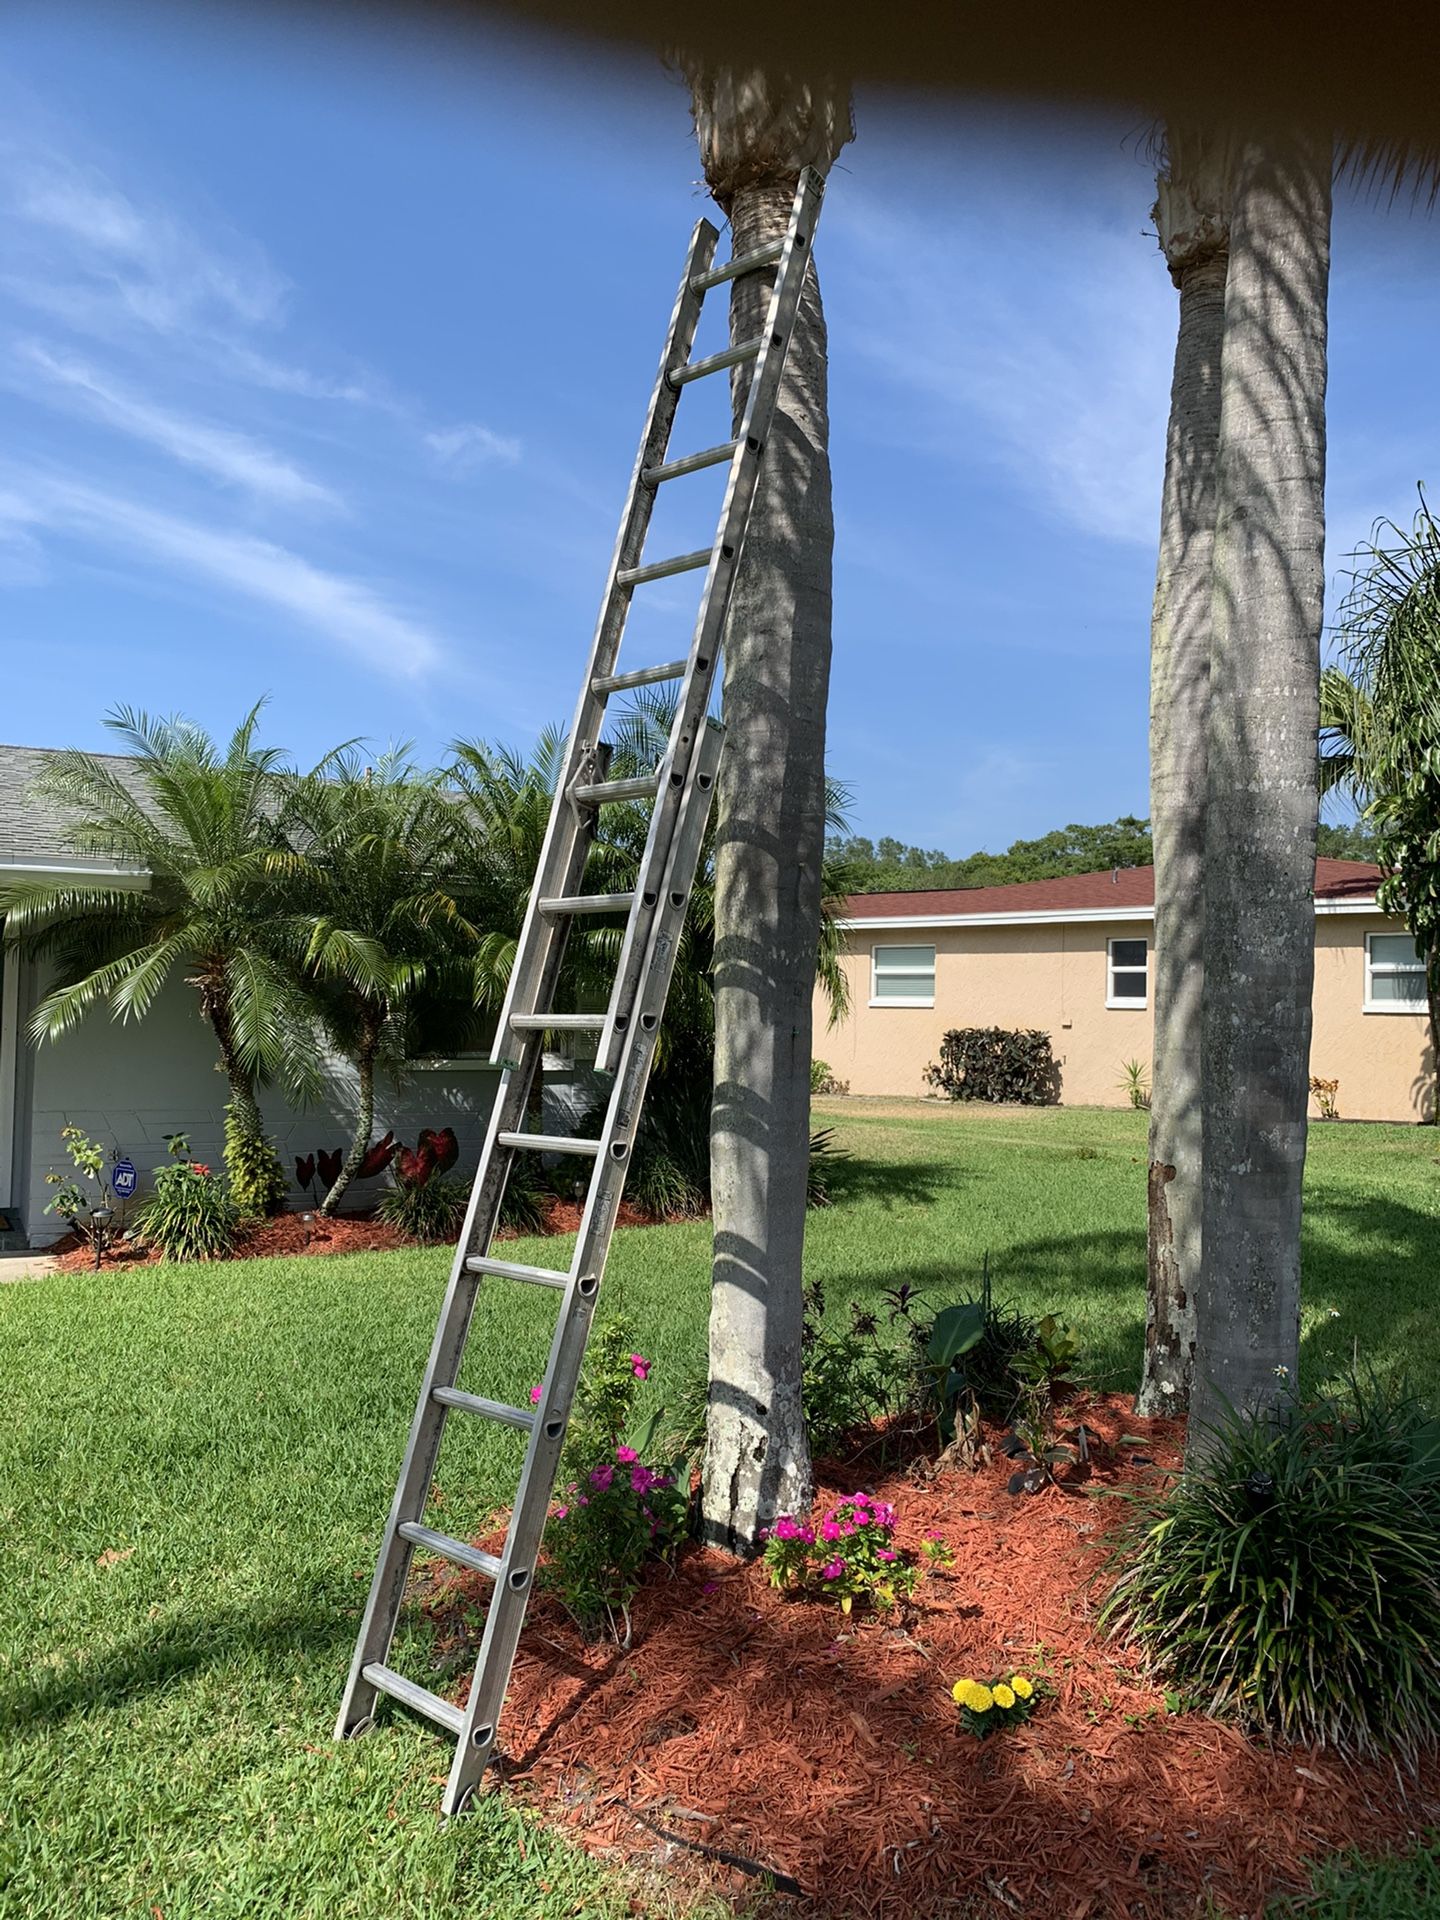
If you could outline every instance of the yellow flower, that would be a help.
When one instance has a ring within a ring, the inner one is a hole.
[[[969,1690],[973,1687],[974,1683],[970,1678],[962,1678],[955,1683],[952,1689],[952,1699],[958,1704],[964,1704]]]
[[[1012,1677],[1011,1686],[1015,1694],[1022,1700],[1029,1699],[1033,1694],[1034,1689],[1031,1681],[1022,1674],[1017,1674]]]
[[[1007,1710],[1015,1705],[1016,1695],[1009,1686],[1002,1683],[993,1688],[993,1700],[996,1705]]]
[[[969,1690],[964,1704],[977,1714],[989,1711],[994,1703],[994,1696],[990,1688],[980,1683],[974,1683]]]

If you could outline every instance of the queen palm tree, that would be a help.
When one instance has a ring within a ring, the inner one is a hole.
[[[101,759],[74,750],[50,755],[36,790],[65,810],[68,848],[148,877],[142,889],[80,880],[13,882],[0,893],[7,943],[51,964],[56,980],[36,1009],[29,1027],[35,1042],[57,1041],[102,1004],[120,1022],[141,1019],[177,972],[196,992],[228,1083],[225,1158],[235,1198],[245,1209],[274,1212],[289,1189],[277,1152],[265,1135],[255,1089],[260,1078],[275,1077],[300,1099],[316,1090],[313,1021],[304,995],[275,948],[270,934],[287,898],[295,861],[284,831],[281,754],[256,744],[259,704],[243,720],[222,751],[198,725],[121,708],[105,722],[129,750],[126,777]]]
[[[808,1168],[812,990],[820,924],[825,815],[824,736],[830,662],[833,523],[829,469],[825,321],[812,257],[762,468],[726,635],[723,703],[728,742],[719,782],[715,910],[715,1060],[711,1143],[715,1246],[710,1335],[710,1384],[702,1509],[704,1538],[731,1551],[751,1551],[761,1528],[782,1511],[803,1511],[813,1492],[801,1386],[802,1262]],[[783,235],[800,174],[807,165],[826,171],[853,133],[848,87],[831,77],[769,71],[681,54],[706,183],[731,226],[734,252],[747,253]],[[737,345],[760,332],[774,271],[743,275],[731,284],[730,337]],[[749,377],[737,369],[731,394],[738,424]]]
[[[338,1174],[322,1201],[320,1212],[333,1215],[365,1158],[373,1130],[376,1064],[386,1059],[398,1067],[412,1052],[417,1006],[423,1000],[460,998],[472,974],[477,937],[451,885],[458,834],[455,808],[441,792],[440,775],[419,771],[397,750],[369,767],[348,749],[330,757],[316,773],[289,782],[287,813],[296,843],[295,890],[304,903],[275,929],[334,1044],[356,1067],[356,1112],[352,1138]]]
[[[1195,1339],[1195,1292],[1200,1269],[1201,1166],[1200,1027],[1204,974],[1203,882],[1211,645],[1211,565],[1216,511],[1222,351],[1229,242],[1228,142],[1173,123],[1166,132],[1154,217],[1161,247],[1179,298],[1179,320],[1169,414],[1159,553],[1151,630],[1151,826],[1155,880],[1153,988],[1154,1026],[1149,1134],[1146,1339],[1137,1408],[1141,1413],[1182,1412],[1188,1404]]]
[[[1313,133],[1240,135],[1233,148],[1213,580],[1204,883],[1205,965],[1201,1093],[1203,1282],[1197,1297],[1197,1345],[1192,1417],[1203,1432],[1226,1405],[1254,1413],[1269,1408],[1293,1380],[1298,1365],[1300,1213],[1305,1147],[1314,944],[1313,895],[1317,807],[1315,756],[1323,592],[1326,342],[1332,166],[1332,142]]]

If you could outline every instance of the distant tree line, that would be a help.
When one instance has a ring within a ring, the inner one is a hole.
[[[1099,825],[1071,824],[1031,840],[1017,840],[1003,853],[976,852],[961,858],[907,844],[888,836],[875,841],[862,836],[832,837],[826,850],[844,873],[848,892],[863,893],[992,886],[1152,864],[1153,854],[1149,820],[1123,815],[1113,822]],[[1373,829],[1362,823],[1331,825],[1320,824],[1317,851],[1327,857],[1374,860],[1376,841]]]

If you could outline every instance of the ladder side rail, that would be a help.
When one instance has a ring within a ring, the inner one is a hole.
[[[525,1614],[559,1463],[630,1159],[630,1150],[658,1040],[659,1029],[709,814],[724,737],[722,728],[707,724],[667,864],[666,885],[651,947],[652,963],[623,1050],[601,1135],[602,1145],[577,1240],[570,1281],[552,1343],[539,1422],[532,1430],[443,1805],[446,1816],[460,1812],[493,1754],[496,1733]]]
[[[483,1276],[466,1266],[471,1256],[488,1254],[515,1150],[499,1144],[499,1135],[522,1130],[531,1090],[543,1056],[543,1034],[537,1031],[522,1035],[519,1061],[504,1071],[494,1099],[429,1358],[424,1373],[338,1719],[336,1733],[342,1738],[360,1731],[374,1711],[376,1690],[363,1672],[366,1666],[385,1663],[399,1616],[414,1547],[398,1533],[402,1523],[420,1520],[425,1510],[449,1408],[434,1398],[435,1388],[454,1388],[458,1379],[470,1323]],[[586,864],[594,821],[592,816],[568,842],[569,871],[559,877],[567,891],[577,884]],[[562,923],[548,946],[541,989],[553,992],[564,954],[569,925]]]
[[[698,612],[686,673],[682,682],[641,870],[655,870],[661,863],[686,786],[686,768],[695,741],[704,730],[744,540],[794,326],[824,194],[824,177],[807,167],[799,183],[767,313],[762,346],[752,370],[719,519],[715,544]],[[595,1065],[601,1071],[614,1067],[620,1043],[615,1013],[629,1008],[636,995],[657,906],[637,900],[623,940],[609,1014],[598,1044]]]
[[[540,1010],[536,981],[556,932],[554,920],[538,911],[540,898],[578,890],[557,885],[558,874],[569,867],[569,847],[580,823],[569,793],[583,778],[597,741],[606,701],[593,690],[592,680],[614,669],[634,587],[621,584],[619,574],[640,564],[657,491],[644,480],[645,469],[664,461],[680,396],[669,375],[689,359],[704,297],[692,284],[710,265],[719,236],[714,224],[702,218],[693,231],[666,337],[601,602],[600,611],[568,737],[564,759],[492,1051],[492,1062],[499,1065],[509,1050],[511,1014]]]

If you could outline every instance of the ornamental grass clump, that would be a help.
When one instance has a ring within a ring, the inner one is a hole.
[[[167,1137],[171,1161],[154,1172],[154,1191],[137,1210],[136,1225],[141,1234],[167,1261],[192,1262],[227,1258],[233,1251],[240,1224],[240,1212],[224,1182],[217,1180],[208,1164],[190,1160],[188,1141],[182,1133]]]
[[[1236,1416],[1198,1440],[1183,1480],[1167,1497],[1143,1510],[1116,1553],[1121,1570],[1102,1612],[1111,1629],[1140,1644],[1154,1668],[1189,1704],[1277,1738],[1357,1754],[1392,1752],[1408,1757],[1440,1735],[1440,1426],[1415,1399],[1354,1381],[1342,1393],[1265,1422]]]
[[[951,1697],[959,1708],[962,1729],[983,1740],[998,1731],[1024,1724],[1036,1709],[1040,1698],[1038,1686],[1027,1674],[1011,1672],[985,1683],[968,1677],[957,1680],[951,1690]]]
[[[836,1602],[847,1615],[859,1601],[888,1611],[913,1592],[925,1568],[906,1558],[894,1544],[895,1508],[860,1492],[826,1512],[818,1524],[782,1514],[765,1536],[764,1560],[772,1585],[779,1590],[816,1594]],[[923,1561],[937,1565],[948,1564],[943,1542],[930,1538],[922,1550]]]

